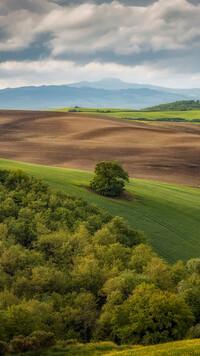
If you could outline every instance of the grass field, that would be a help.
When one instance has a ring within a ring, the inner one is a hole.
[[[69,193],[75,194],[90,203],[94,203],[103,209],[115,215],[122,216],[133,228],[143,230],[148,236],[152,245],[158,254],[170,262],[173,262],[180,259],[185,261],[191,258],[200,256],[200,189],[191,187],[134,179],[130,179],[130,183],[126,186],[127,190],[134,195],[135,201],[106,198],[92,193],[85,188],[92,177],[92,173],[81,171],[30,164],[0,159],[0,168],[12,169],[21,168],[29,174],[40,177],[49,183],[53,188],[62,189]]]
[[[120,356],[187,356],[200,355],[200,340],[196,339],[196,340],[183,341],[175,342],[159,345],[144,347],[137,347],[132,350],[119,351],[119,352],[114,351],[107,353],[104,354],[104,356],[115,356],[113,355]]]
[[[170,111],[148,112],[141,110],[142,111],[127,110],[107,108],[102,109],[82,108],[76,108],[75,110],[79,112],[90,114],[93,113],[98,114],[124,119],[130,119],[134,120],[145,119],[153,121],[160,119],[169,119],[180,118],[190,122],[197,120],[200,122],[200,110],[182,111]],[[69,112],[67,111],[72,110],[75,108],[64,108],[55,110],[52,111],[65,112]]]
[[[64,348],[58,347],[43,351],[25,353],[27,354],[24,355],[31,356],[80,356],[78,355],[87,356],[99,355],[106,356],[187,356],[200,355],[200,339],[194,340],[187,340],[152,346],[145,347],[139,346],[118,346],[112,343],[108,342],[104,342],[97,344],[93,344],[93,343],[85,345],[81,344],[69,346]],[[17,356],[21,356],[25,354],[21,354]]]

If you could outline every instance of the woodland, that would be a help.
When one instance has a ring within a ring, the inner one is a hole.
[[[113,341],[118,344],[137,344],[148,345],[200,336],[200,258],[191,259],[185,265],[181,260],[171,265],[157,255],[152,249],[144,233],[133,229],[120,217],[114,217],[100,209],[94,204],[89,205],[81,199],[60,190],[52,190],[48,184],[37,178],[29,176],[20,169],[15,171],[9,170],[0,170],[0,348],[4,350],[8,349],[13,353],[28,351],[53,345],[60,340],[74,340],[85,343],[92,341]]]

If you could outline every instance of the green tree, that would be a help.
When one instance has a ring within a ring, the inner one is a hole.
[[[144,268],[144,272],[147,277],[151,283],[155,285],[156,287],[161,289],[164,290],[172,291],[173,289],[173,283],[171,275],[171,266],[168,265],[165,261],[160,258],[156,257],[154,257],[146,264],[148,265]]]
[[[194,259],[189,259],[191,260],[187,261],[186,267],[189,272],[189,273],[193,274],[191,273],[195,273],[199,275],[200,273],[200,258],[192,258]]]
[[[155,344],[170,341],[182,339],[185,335],[187,331],[194,321],[193,315],[184,301],[175,296],[174,294],[156,289],[154,285],[142,284],[136,288],[133,293],[122,305],[117,307],[112,318],[113,328],[113,335],[118,342],[136,344]]]
[[[130,264],[130,268],[134,269],[137,273],[142,273],[147,265],[152,259],[153,258],[157,256],[150,246],[143,243],[142,243],[135,247],[135,248],[133,251],[131,260]]]
[[[94,330],[96,329],[97,319],[99,315],[99,312],[97,308],[97,304],[95,298],[93,294],[89,292],[82,292],[74,297],[72,301],[72,305],[68,305],[62,312],[62,316],[65,323],[66,331],[72,330],[80,336],[83,341],[89,342]]]
[[[9,307],[8,308],[5,314],[6,316],[6,331],[8,339],[8,340],[16,335],[22,335],[27,336],[32,332],[35,330],[34,316],[27,310],[22,306],[20,305],[13,305]]]
[[[125,181],[129,181],[129,177],[128,172],[124,171],[124,170],[120,164],[116,161],[101,161],[96,164],[95,169],[95,175],[93,179],[90,183],[90,187],[95,191],[100,194],[106,196],[120,196],[122,193],[124,189],[125,183]]]

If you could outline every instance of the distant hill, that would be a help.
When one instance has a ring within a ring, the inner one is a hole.
[[[192,100],[196,100],[200,99],[200,89],[181,89],[171,89],[152,86],[124,82],[114,78],[109,78],[96,82],[83,82],[66,85],[32,86],[13,88],[9,88],[0,90],[0,109],[12,109],[37,110],[53,109],[61,107],[72,107],[77,106],[95,108],[105,108],[110,107],[115,108],[140,109],[166,103],[177,101]]]
[[[92,88],[110,90],[131,89],[147,89],[159,91],[167,93],[172,93],[181,95],[186,96],[189,98],[187,99],[196,98],[200,98],[200,88],[188,89],[170,88],[152,85],[147,84],[133,83],[129,82],[125,82],[117,78],[105,78],[98,81],[91,82],[89,81],[83,81],[76,83],[69,84],[69,86],[79,88],[84,87],[88,87]]]
[[[185,100],[183,101],[178,101],[166,104],[163,104],[144,109],[146,111],[183,111],[196,110],[200,110],[200,101],[198,100]]]
[[[135,83],[125,82],[119,79],[115,78],[105,78],[98,81],[91,82],[89,81],[83,81],[76,83],[69,84],[69,86],[79,88],[83,87],[87,87],[101,89],[111,90],[130,89],[141,89],[145,88],[159,90],[165,89],[160,87],[146,84],[141,84]]]

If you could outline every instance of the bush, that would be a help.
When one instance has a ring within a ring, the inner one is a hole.
[[[50,332],[40,331],[36,331],[27,337],[19,336],[14,337],[10,344],[11,346],[12,353],[16,354],[18,353],[30,351],[39,350],[39,349],[48,348],[55,345],[55,341],[54,334]]]
[[[18,337],[14,337],[11,341],[10,344],[11,348],[11,352],[15,354],[27,351],[25,349],[25,338],[22,336],[16,336]]]
[[[70,345],[76,345],[78,343],[77,339],[69,339],[65,341],[65,345],[67,346]]]
[[[54,333],[50,332],[40,331],[36,331],[32,333],[29,338],[32,338],[36,343],[38,349],[43,348],[47,348],[55,345],[55,340]]]
[[[8,350],[8,346],[7,343],[6,343],[2,341],[0,341],[0,356],[1,356],[5,355]]]
[[[196,325],[191,327],[188,332],[187,334],[187,338],[189,339],[193,339],[200,338],[200,324],[198,324]]]

